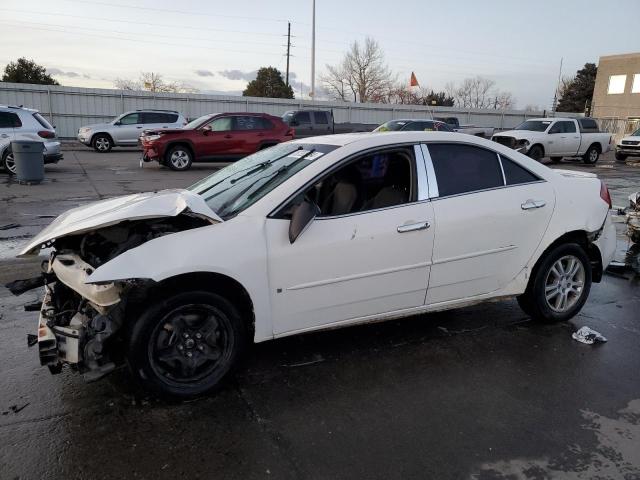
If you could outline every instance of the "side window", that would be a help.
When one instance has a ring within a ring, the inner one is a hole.
[[[270,122],[261,117],[253,116],[236,116],[235,119],[236,125],[235,130],[256,130],[267,129],[271,128]]]
[[[437,132],[438,131],[453,132],[452,128],[448,125],[445,123],[437,123],[435,124]]]
[[[120,121],[121,125],[130,125],[142,123],[141,119],[140,118],[141,114],[137,113],[132,113],[121,118]]]
[[[583,118],[585,119],[580,119],[579,121],[583,129],[588,130],[598,130],[598,126],[595,120],[588,118]]]
[[[161,123],[164,121],[164,114],[160,113],[152,112],[147,112],[142,114],[142,119],[143,117],[142,123],[146,124],[150,124]]]
[[[549,130],[548,134],[556,134],[561,133],[563,132],[562,127],[562,123],[564,122],[556,122]]]
[[[329,123],[328,118],[328,116],[326,112],[321,112],[318,111],[314,112],[314,122],[317,124],[326,125]]]
[[[390,150],[375,152],[359,157],[322,179],[309,189],[305,194],[319,206],[321,212],[320,217],[334,216],[362,212],[399,205],[415,201],[416,192],[414,168],[415,162],[413,149],[402,148],[397,150]]]
[[[306,112],[302,111],[304,112],[298,112],[295,117],[296,120],[301,124],[307,124],[311,123],[310,112]]]
[[[408,124],[401,130],[406,131],[431,131],[435,130],[433,122],[425,121],[416,121]]]
[[[162,123],[176,123],[178,119],[178,115],[177,114],[173,114],[165,113],[166,114],[162,114],[163,118]]]
[[[231,131],[233,128],[233,117],[220,117],[222,118],[217,118],[208,124],[211,126],[211,130],[215,132],[224,131]]]
[[[514,185],[528,183],[538,181],[539,178],[515,162],[501,155],[500,157],[507,185]]]
[[[428,148],[432,161],[438,185],[439,195],[442,197],[499,187],[504,185],[501,171],[497,155],[493,152],[474,146],[458,144],[429,144]]]
[[[14,128],[21,127],[22,124],[18,115],[12,112],[0,112],[0,128]]]
[[[575,133],[576,131],[575,123],[573,122],[562,122],[560,123],[564,123],[564,133]]]

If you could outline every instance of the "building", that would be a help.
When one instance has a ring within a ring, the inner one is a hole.
[[[592,116],[599,119],[602,128],[619,135],[627,134],[640,128],[640,53],[600,56],[598,67],[592,103]]]

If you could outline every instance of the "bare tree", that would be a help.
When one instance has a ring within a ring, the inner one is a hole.
[[[387,97],[395,79],[392,73],[384,62],[384,54],[378,43],[373,38],[367,37],[362,46],[357,41],[353,43],[340,64],[336,66],[327,66],[328,73],[321,78],[325,88],[335,99],[345,100],[350,97],[356,102],[362,102],[379,101]]]
[[[495,109],[506,109],[514,107],[515,100],[511,92],[499,91],[495,88],[495,83],[493,80],[479,76],[471,78],[467,78],[457,87],[451,82],[447,83],[444,90],[455,99],[455,105],[462,108]]]
[[[506,110],[515,107],[515,100],[511,92],[501,91],[495,92],[495,94],[491,108],[502,110]]]
[[[196,93],[198,90],[180,82],[167,82],[163,79],[162,75],[154,72],[142,72],[138,80],[122,79],[119,78],[115,80],[114,84],[116,88],[123,90],[135,90],[140,91],[142,90],[154,92],[173,93]]]

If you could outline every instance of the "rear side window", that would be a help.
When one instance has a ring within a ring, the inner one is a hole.
[[[246,116],[238,116],[234,118],[236,123],[235,130],[255,130],[268,129],[272,128],[271,123],[267,120],[262,117]]]
[[[21,127],[22,124],[18,115],[12,112],[0,112],[0,128],[14,128]]]
[[[147,112],[143,114],[144,118],[144,122],[142,122],[146,124],[163,123],[174,123],[177,121],[178,115],[174,114],[158,112]]]
[[[598,130],[598,125],[596,121],[592,119],[589,118],[579,119],[581,126],[584,130]]]
[[[507,185],[514,185],[528,183],[537,181],[540,179],[515,162],[501,155],[500,156],[501,160],[506,182]]]
[[[295,117],[296,120],[300,123],[311,123],[310,114],[309,112],[298,112]]]
[[[453,131],[453,130],[450,126],[445,123],[435,123],[436,129],[438,131],[454,132]]]
[[[325,124],[325,125],[329,123],[328,118],[328,116],[326,112],[314,112],[314,120],[316,124]]]
[[[432,161],[438,185],[439,195],[442,197],[504,186],[502,173],[496,153],[475,146],[455,144],[429,144],[428,148]]]
[[[33,116],[40,125],[46,129],[50,130],[54,130],[54,128],[41,114],[37,112],[33,114]]]

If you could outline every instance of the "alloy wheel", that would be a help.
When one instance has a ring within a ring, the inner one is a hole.
[[[17,170],[13,153],[11,152],[10,152],[6,155],[4,163],[5,168],[10,174],[15,175]]]
[[[596,149],[592,149],[589,154],[589,159],[591,163],[595,163],[597,161],[598,157],[598,152]]]
[[[545,281],[545,296],[548,306],[554,311],[561,313],[568,311],[578,302],[583,293],[585,278],[585,270],[581,260],[572,255],[566,255],[557,260],[548,271]]]
[[[189,163],[189,155],[186,151],[182,150],[175,150],[170,157],[170,161],[173,166],[177,169],[183,169],[187,167]]]
[[[102,152],[109,150],[110,146],[110,144],[109,140],[105,137],[98,137],[95,141],[95,145],[96,149]]]
[[[209,305],[203,304],[192,304],[179,307],[166,315],[154,330],[149,343],[149,357],[151,366],[156,373],[168,383],[180,384],[197,382],[204,379],[226,364],[232,354],[233,336],[228,320],[220,311]]]

